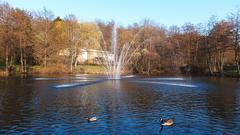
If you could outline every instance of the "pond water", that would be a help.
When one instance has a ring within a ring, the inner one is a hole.
[[[160,118],[174,118],[174,125],[170,127],[164,127],[161,134],[166,135],[187,135],[185,134],[204,135],[222,134],[233,135],[240,134],[240,84],[237,79],[229,78],[188,77],[155,77],[151,78],[139,77],[126,78],[121,80],[108,80],[103,77],[80,75],[75,76],[55,77],[18,77],[0,78],[0,134],[96,134],[107,134],[120,135],[124,134],[143,135],[160,134]],[[96,122],[88,123],[86,118],[95,116],[99,119]]]

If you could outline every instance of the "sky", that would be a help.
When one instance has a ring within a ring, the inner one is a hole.
[[[40,11],[45,7],[53,12],[55,16],[59,16],[63,18],[69,14],[74,14],[81,21],[93,21],[97,20],[108,21],[115,20],[119,24],[123,25],[127,25],[142,21],[143,19],[147,19],[152,20],[158,24],[162,24],[167,26],[176,25],[180,26],[188,22],[195,24],[207,22],[209,18],[213,15],[217,16],[221,19],[226,17],[230,12],[233,12],[240,8],[240,0],[0,0],[1,2],[5,1],[14,7],[34,11]]]

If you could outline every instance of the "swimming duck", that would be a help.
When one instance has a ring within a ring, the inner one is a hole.
[[[90,117],[92,118],[87,118],[88,122],[93,122],[97,121],[97,117]]]
[[[166,119],[162,119],[161,117],[160,121],[162,126],[172,126],[174,123],[173,118]]]
[[[161,126],[160,133],[162,130],[164,125],[165,126],[172,126],[174,123],[173,118],[163,119],[161,117],[160,122]]]

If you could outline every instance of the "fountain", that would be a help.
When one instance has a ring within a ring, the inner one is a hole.
[[[151,39],[147,39],[140,44],[135,48],[132,47],[135,42],[135,41],[138,36],[142,31],[144,27],[141,28],[134,36],[131,42],[127,43],[126,43],[121,47],[123,48],[119,48],[118,43],[118,38],[117,27],[116,23],[114,23],[112,31],[111,53],[105,50],[100,46],[103,52],[103,54],[101,54],[104,59],[104,62],[102,62],[103,66],[104,64],[107,71],[106,73],[108,77],[108,79],[121,79],[121,73],[124,68],[125,68],[132,58],[134,53],[138,51],[143,44],[150,40]],[[99,27],[96,25],[99,32],[104,43],[105,45],[105,41],[102,33]],[[131,51],[131,53],[128,52]]]
[[[131,46],[131,44],[125,43],[121,49],[118,46],[117,24],[116,26],[115,22],[112,31],[112,42],[111,46],[112,48],[111,52],[112,56],[112,59],[111,59],[108,54],[106,58],[105,56],[106,65],[105,63],[108,72],[107,73],[108,79],[121,79],[121,73],[123,69],[129,62],[132,56],[133,55],[129,55],[129,51]],[[137,51],[138,48],[133,51],[133,52]]]
[[[131,56],[130,58],[128,54],[130,47],[130,45],[126,43],[127,44],[124,44],[119,53],[118,43],[117,36],[118,38],[117,31],[117,26],[114,22],[114,25],[112,31],[112,50],[111,52],[113,56],[113,57],[111,60],[108,56],[107,58],[106,56],[107,66],[106,65],[108,72],[107,74],[109,79],[121,79],[121,72],[123,68],[127,65],[130,60]]]
[[[104,60],[105,61],[101,63],[104,65],[107,71],[108,72],[106,72],[108,79],[121,79],[121,72],[122,70],[130,60],[130,58],[128,59],[126,58],[130,56],[128,56],[128,52],[130,48],[130,45],[126,44],[125,43],[119,52],[120,47],[119,49],[118,46],[118,41],[117,37],[118,37],[117,29],[117,25],[114,23],[112,31],[111,48],[111,49],[110,53],[102,48],[102,46],[100,46],[103,53],[98,57],[102,57]],[[99,27],[96,25],[99,32],[104,43],[105,45],[105,41],[102,33]],[[99,61],[100,63],[102,62],[101,61]]]

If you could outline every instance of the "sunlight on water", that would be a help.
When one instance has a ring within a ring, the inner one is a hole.
[[[99,83],[105,80],[106,79],[101,79],[99,80],[92,81],[86,80],[82,81],[84,82],[78,83],[67,83],[53,86],[53,88],[67,88],[76,87],[85,86],[92,85],[98,83]]]
[[[81,83],[67,83],[69,84],[64,84],[53,86],[55,88],[65,88],[79,86],[83,84]]]
[[[178,77],[174,78],[155,78],[143,79],[146,80],[160,80],[173,81],[179,81],[186,80],[186,78],[183,78]]]
[[[120,77],[122,78],[129,78],[136,77],[136,75],[127,75],[125,76]]]
[[[38,81],[47,80],[61,80],[61,78],[33,78],[33,80],[40,80]]]
[[[196,88],[197,86],[196,85],[181,83],[177,83],[165,82],[161,82],[147,81],[135,81],[133,82],[142,83],[147,83],[156,84],[169,85],[174,86],[187,87]]]
[[[164,128],[162,135],[206,135],[225,134],[238,135],[240,130],[240,108],[239,102],[240,96],[239,85],[239,80],[230,78],[196,78],[192,77],[190,81],[186,76],[186,80],[171,78],[163,80],[155,80],[162,77],[151,78],[137,77],[127,79],[117,80],[109,80],[104,76],[85,76],[94,81],[81,82],[80,80],[71,80],[66,78],[75,78],[72,76],[64,76],[64,80],[44,81],[39,81],[32,78],[0,78],[0,134],[91,134],[106,134],[123,135],[127,134],[134,135],[155,135],[159,134],[160,126],[160,115],[164,118],[174,118],[174,126]],[[86,118],[93,116],[97,116],[98,120],[93,123],[88,123]]]

